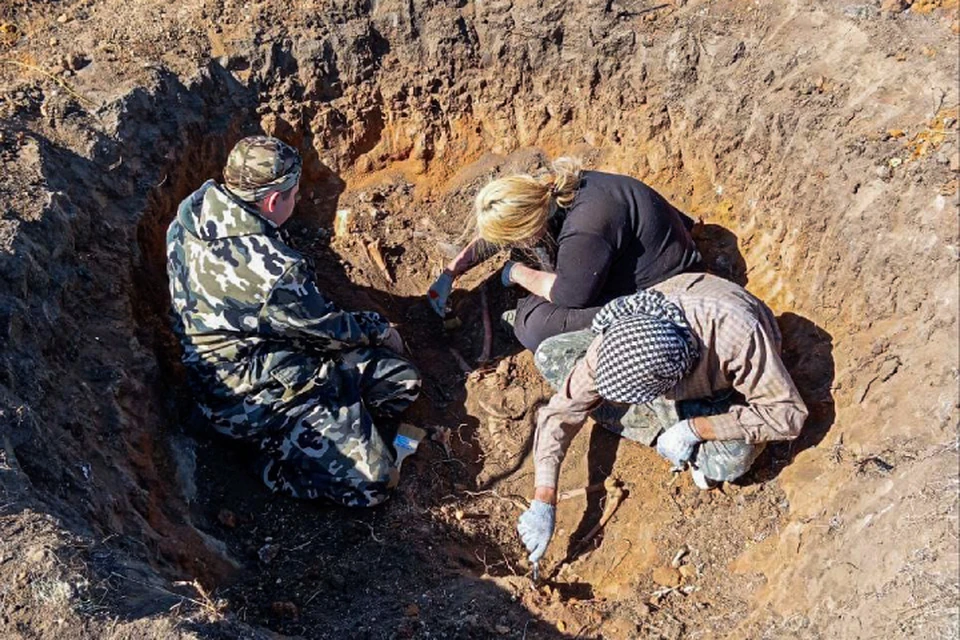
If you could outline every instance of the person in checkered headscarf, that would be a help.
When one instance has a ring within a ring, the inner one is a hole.
[[[557,392],[539,413],[534,445],[535,489],[530,509],[520,516],[518,529],[533,561],[538,561],[547,548],[555,523],[556,488],[561,464],[570,443],[590,414],[604,426],[627,438],[655,447],[676,472],[689,467],[695,483],[704,490],[746,474],[768,441],[794,439],[800,432],[808,412],[780,357],[781,336],[772,312],[760,301],[735,284],[710,274],[677,274],[652,288],[611,301],[596,314],[591,329],[558,335],[543,342],[535,354],[535,363]]]

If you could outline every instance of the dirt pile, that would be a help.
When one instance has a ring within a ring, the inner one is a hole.
[[[956,3],[793,4],[690,1],[647,5],[604,2],[272,2],[111,0],[7,5],[0,30],[0,249],[0,491],[0,628],[13,637],[268,637],[272,632],[307,637],[777,637],[950,635],[957,632],[957,262],[958,113]],[[799,441],[771,447],[745,481],[704,495],[685,478],[673,482],[655,453],[585,428],[568,456],[562,490],[621,480],[627,496],[601,533],[581,544],[605,508],[603,489],[563,501],[542,589],[532,589],[512,525],[531,489],[532,416],[549,391],[506,332],[496,331],[493,364],[466,375],[452,350],[473,366],[481,348],[479,288],[484,286],[495,318],[515,296],[491,280],[501,257],[466,277],[452,300],[464,327],[445,333],[421,298],[446,254],[462,237],[477,186],[506,171],[537,171],[559,153],[578,153],[592,166],[639,176],[703,223],[697,236],[713,270],[746,285],[779,314],[788,365],[812,413]],[[434,432],[434,441],[407,463],[396,499],[367,513],[273,499],[248,472],[249,454],[214,438],[192,417],[168,326],[162,234],[180,199],[217,172],[234,140],[259,131],[284,137],[305,155],[303,199],[291,229],[298,247],[316,260],[320,285],[345,307],[378,309],[400,324],[426,377],[425,395],[409,418]],[[347,232],[333,233],[339,211]],[[387,271],[370,253],[378,245]]]

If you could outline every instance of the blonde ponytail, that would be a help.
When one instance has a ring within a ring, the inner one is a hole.
[[[553,176],[551,182],[551,188],[552,194],[558,207],[563,208],[569,207],[573,201],[580,183],[582,171],[582,161],[573,157],[562,157],[553,162]]]
[[[583,163],[574,158],[564,157],[554,161],[552,175],[542,179],[523,174],[498,179],[490,182],[478,192],[475,200],[477,233],[480,238],[489,243],[502,246],[521,245],[540,237],[546,229],[548,219],[555,205],[564,209],[572,204],[579,186]]]

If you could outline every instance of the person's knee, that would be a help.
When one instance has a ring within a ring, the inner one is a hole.
[[[387,397],[407,393],[415,398],[419,393],[422,383],[422,376],[414,364],[408,360],[392,352],[385,354],[378,354],[377,359],[372,359],[363,365],[367,367],[364,379],[363,387],[369,395]]]
[[[314,429],[296,430],[287,434],[281,442],[265,443],[258,461],[258,472],[265,485],[273,491],[297,498],[311,500],[319,499],[350,507],[363,507],[374,506],[386,500],[397,481],[394,457],[383,440],[358,436],[351,421],[314,424]],[[360,420],[369,420],[368,416],[362,415]]]
[[[546,310],[551,306],[547,301],[536,296],[529,296],[519,301],[513,327],[514,334],[518,341],[528,350],[534,353],[543,341],[553,335],[546,327],[546,320],[550,313]]]
[[[572,370],[577,361],[585,354],[594,336],[588,329],[549,337],[543,340],[534,353],[534,362],[541,374],[554,389],[559,389]]]
[[[554,390],[558,390],[572,367],[572,364],[562,348],[555,339],[546,339],[534,350],[534,362],[537,369]]]
[[[708,479],[718,481],[731,482],[739,478],[748,472],[765,447],[765,443],[751,444],[739,441],[712,441],[701,444],[696,459],[696,464]]]
[[[545,335],[541,327],[520,319],[519,316],[513,328],[516,339],[527,349],[532,352],[536,352],[542,342],[549,336]]]

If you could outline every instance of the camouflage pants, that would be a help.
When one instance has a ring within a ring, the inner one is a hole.
[[[710,398],[674,401],[661,397],[649,403],[628,405],[606,401],[593,411],[592,416],[598,423],[621,436],[651,447],[659,434],[680,420],[694,417],[724,414],[734,402],[733,391]],[[748,444],[742,441],[707,441],[698,445],[693,463],[711,480],[731,481],[746,473],[764,448],[764,444]],[[595,336],[590,329],[558,335],[545,340],[535,352],[535,364],[554,389],[559,389],[572,370],[576,361],[584,355]]]
[[[258,470],[265,484],[274,491],[306,499],[322,498],[348,506],[373,506],[383,501],[398,479],[393,442],[397,426],[393,420],[417,398],[421,383],[420,375],[412,364],[388,350],[380,348],[363,348],[344,353],[338,361],[329,363],[318,374],[316,382],[301,391],[289,402],[278,425],[262,443]]]

